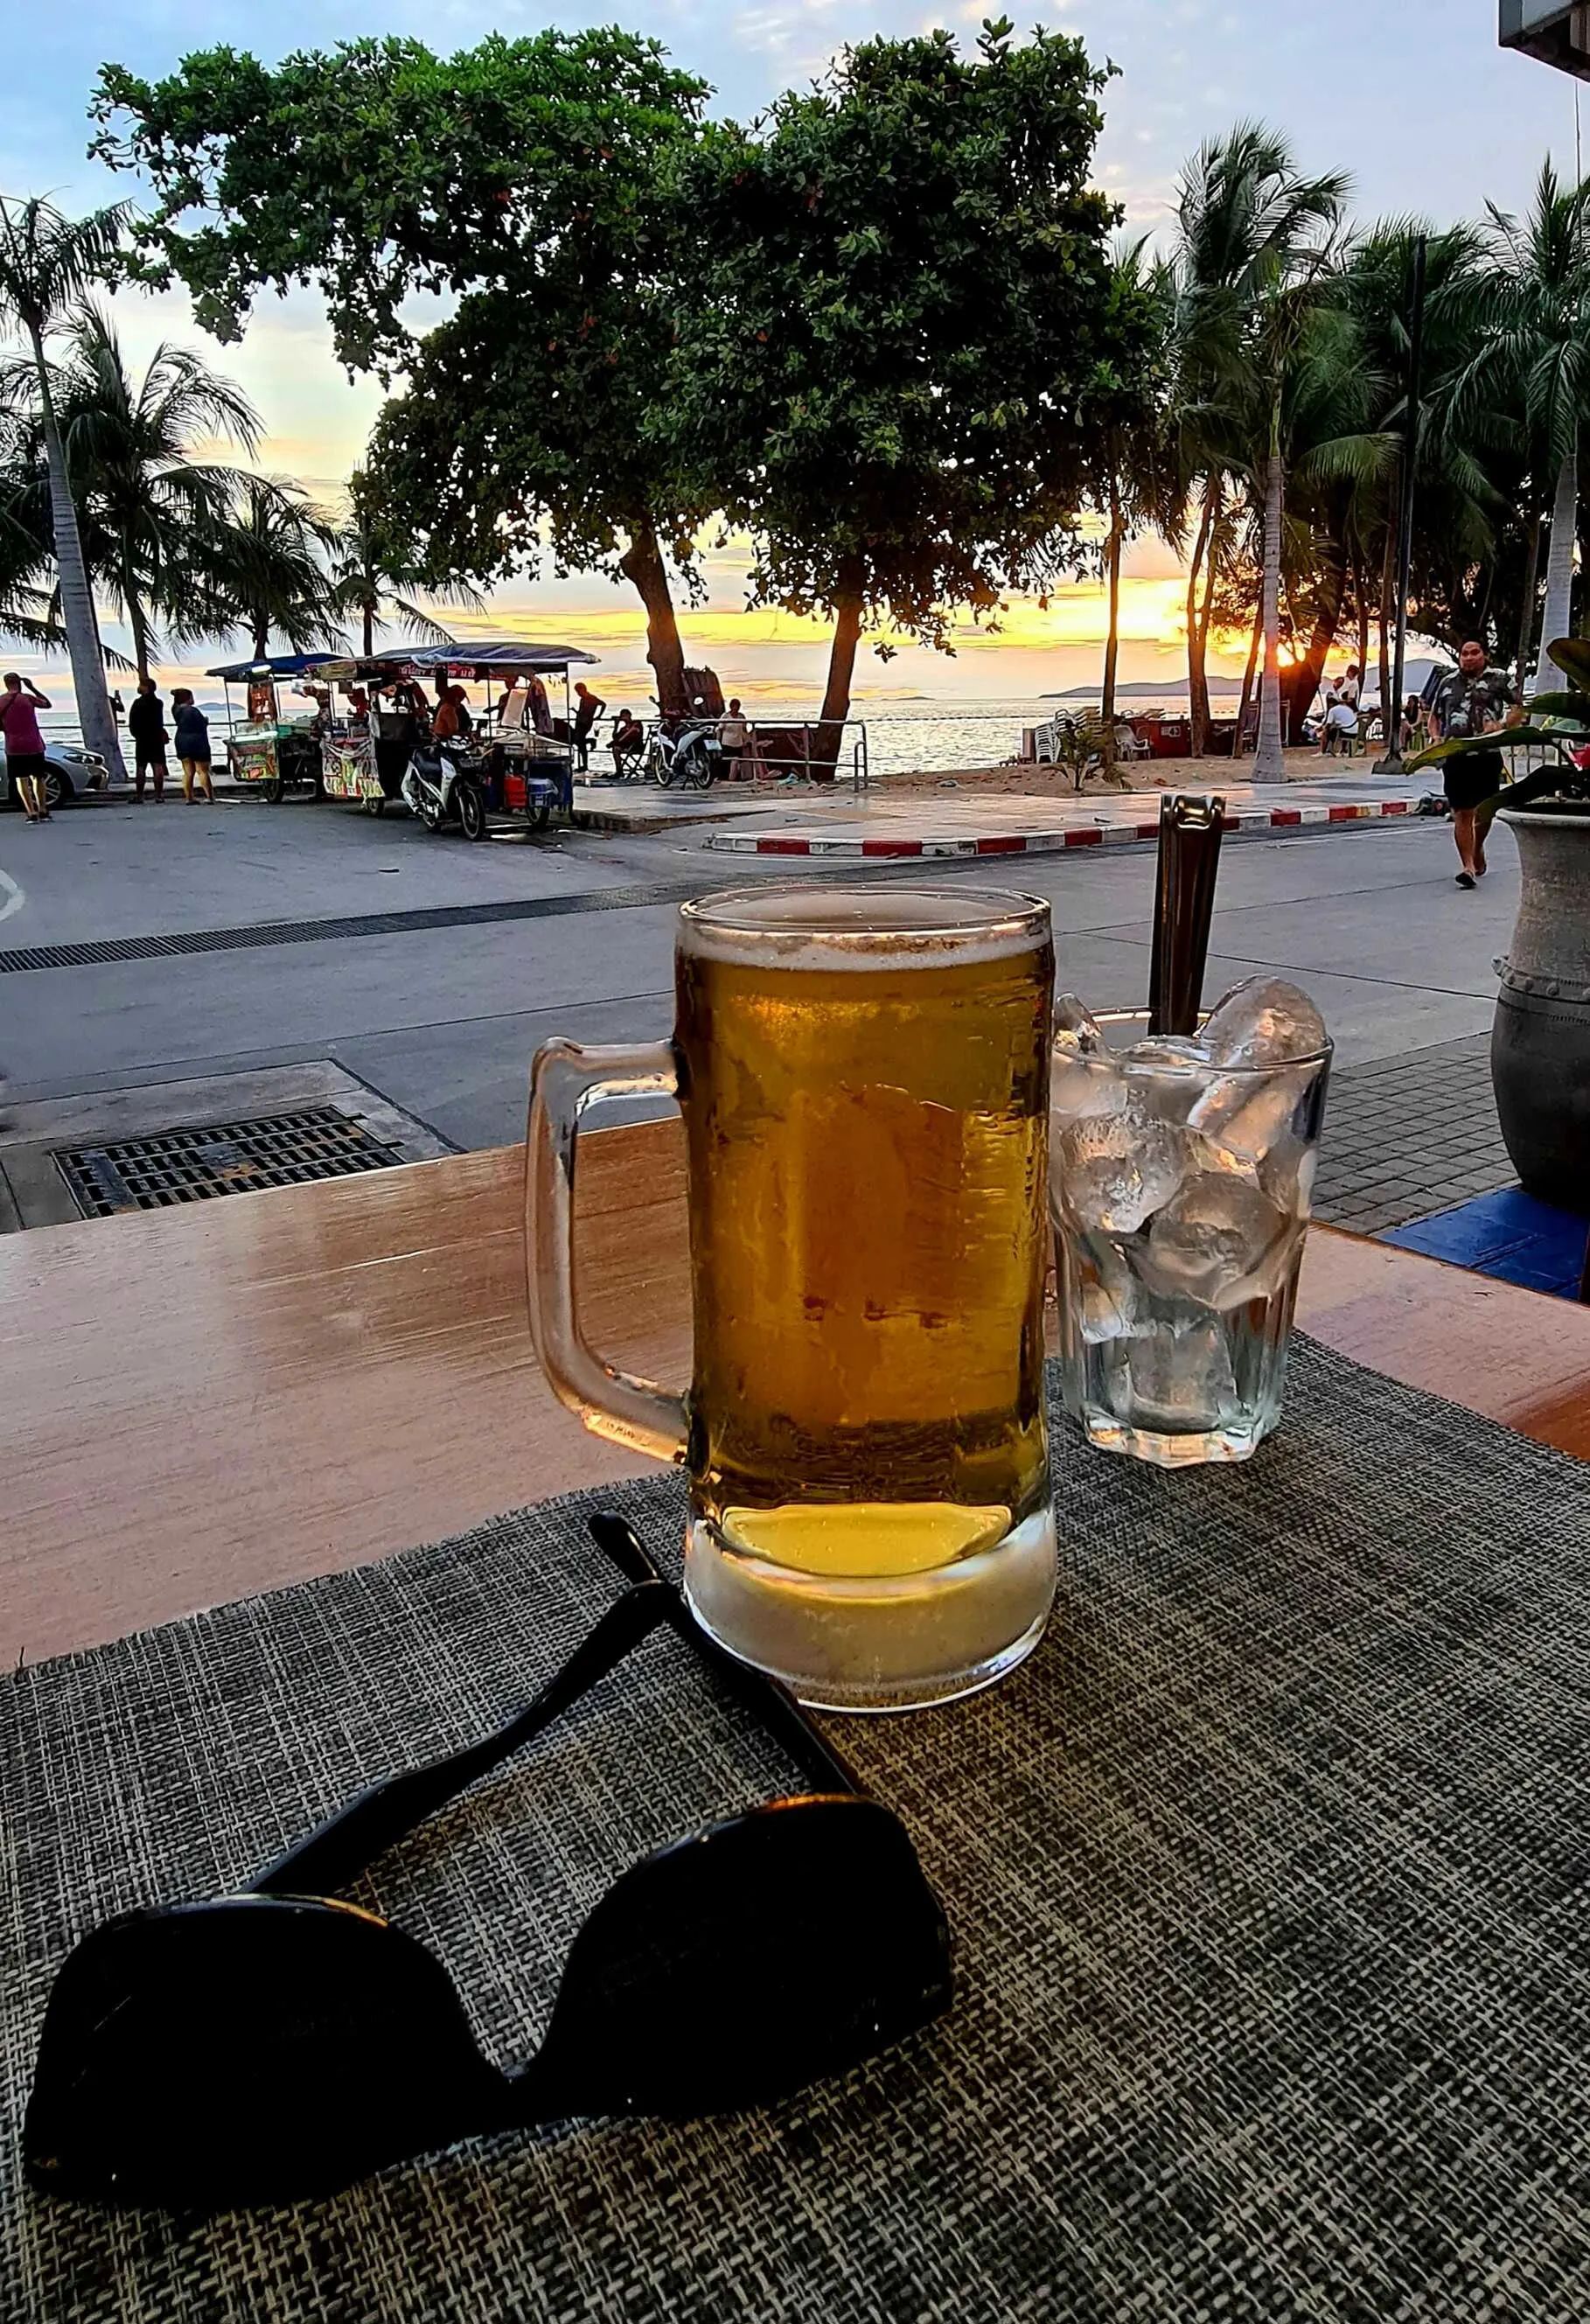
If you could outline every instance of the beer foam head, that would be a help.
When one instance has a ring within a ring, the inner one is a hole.
[[[690,954],[740,964],[812,971],[899,969],[906,965],[942,966],[970,964],[1028,954],[1050,943],[1051,908],[1045,899],[977,887],[962,890],[779,884],[708,894],[680,908],[680,950]]]

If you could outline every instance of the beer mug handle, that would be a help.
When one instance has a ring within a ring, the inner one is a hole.
[[[535,1348],[550,1387],[592,1432],[661,1461],[678,1462],[685,1454],[688,1423],[685,1400],[657,1385],[619,1370],[590,1348],[581,1329],[574,1294],[573,1235],[574,1168],[580,1120],[589,1107],[610,1099],[647,1094],[678,1095],[676,1053],[667,1042],[586,1048],[555,1039],[539,1049],[532,1067],[526,1177],[526,1243],[529,1318]]]

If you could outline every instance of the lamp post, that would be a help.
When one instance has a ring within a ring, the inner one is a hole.
[[[1408,602],[1411,586],[1413,521],[1420,425],[1428,240],[1420,235],[1415,244],[1409,332],[1409,357],[1402,469],[1402,488],[1398,547],[1396,624],[1391,700],[1381,705],[1385,752],[1374,770],[1380,775],[1401,776],[1403,770],[1400,735],[1406,661]]]

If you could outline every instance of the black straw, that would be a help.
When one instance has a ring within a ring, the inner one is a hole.
[[[1150,1034],[1189,1037],[1196,1033],[1201,1007],[1226,806],[1224,798],[1203,799],[1166,794],[1162,805],[1149,1001]]]

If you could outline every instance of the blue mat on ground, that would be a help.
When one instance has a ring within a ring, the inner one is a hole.
[[[1585,1219],[1539,1202],[1515,1186],[1487,1194],[1458,1206],[1384,1233],[1376,1239],[1539,1291],[1576,1300],[1585,1259],[1587,1227]]]

